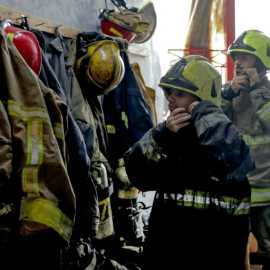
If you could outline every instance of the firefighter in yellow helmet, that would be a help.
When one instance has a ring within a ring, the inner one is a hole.
[[[248,148],[230,121],[220,108],[221,82],[221,77],[217,70],[204,57],[191,55],[183,58],[173,65],[161,80],[160,84],[168,101],[170,113],[167,119],[156,127],[151,129],[125,153],[125,164],[129,178],[141,191],[154,190],[156,193],[149,222],[149,232],[147,236],[144,252],[144,269],[195,269],[222,270],[233,269],[244,270],[246,246],[249,233],[249,215],[250,189],[246,175],[253,167]]]
[[[123,78],[125,70],[124,64],[120,54],[120,50],[118,45],[115,41],[111,40],[101,40],[90,43],[87,47],[84,55],[78,59],[76,66],[76,70],[80,81],[84,82],[84,83],[90,91],[93,89],[97,95],[101,95],[106,94],[115,88],[116,88]]]
[[[252,157],[255,162],[256,169],[249,173],[248,178],[251,185],[252,191],[251,224],[251,230],[258,241],[258,249],[259,260],[265,264],[265,269],[270,269],[270,110],[270,83],[267,77],[267,72],[270,68],[270,38],[263,32],[256,30],[247,30],[240,35],[230,46],[228,52],[231,56],[234,62],[234,76],[232,80],[225,85],[222,93],[224,106],[224,110],[232,120],[242,134],[246,142],[250,146]]]

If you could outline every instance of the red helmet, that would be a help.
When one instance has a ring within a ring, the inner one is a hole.
[[[34,72],[38,75],[39,75],[41,68],[42,59],[40,46],[38,41],[36,37],[32,32],[16,27],[13,26],[8,23],[4,25],[4,31],[9,39],[13,42],[16,47],[26,62]]]

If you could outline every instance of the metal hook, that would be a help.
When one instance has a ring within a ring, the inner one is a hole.
[[[20,22],[20,27],[27,30],[30,30],[29,22],[28,21],[28,17],[22,14],[20,19],[21,23]]]

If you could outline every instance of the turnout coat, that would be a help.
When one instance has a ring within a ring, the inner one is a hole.
[[[126,169],[131,181],[141,190],[155,190],[156,194],[149,222],[149,231],[144,250],[144,269],[204,269],[244,269],[246,247],[249,231],[250,190],[246,175],[254,166],[249,154],[249,148],[242,139],[231,122],[219,108],[207,101],[202,101],[193,110],[191,116],[191,124],[175,133],[170,132],[163,123],[147,132],[142,139],[133,145],[125,154]]]

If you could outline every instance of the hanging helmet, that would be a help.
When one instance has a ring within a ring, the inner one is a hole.
[[[41,68],[42,59],[40,46],[38,41],[36,37],[32,32],[13,26],[8,23],[7,23],[3,25],[4,32],[7,36],[14,44],[26,62],[33,71],[38,75],[39,75]]]
[[[263,32],[256,30],[249,30],[242,33],[231,45],[228,49],[228,53],[234,57],[234,54],[239,53],[244,53],[251,54],[257,57],[265,67],[266,69],[270,69],[270,38],[266,36]]]
[[[123,78],[125,70],[124,64],[122,58],[120,54],[120,50],[118,45],[115,41],[111,40],[100,40],[89,44],[87,47],[86,53],[80,58],[77,61],[76,67],[76,71],[79,77],[90,84],[90,86],[95,88],[98,95],[102,95],[107,93],[113,89],[116,88]]]
[[[208,59],[202,56],[198,55],[190,55],[186,56],[173,65],[165,75],[161,79],[159,86],[163,88],[166,92],[166,88],[171,88],[175,89],[192,94],[196,96],[201,100],[207,100],[212,102],[218,106],[220,106],[221,102],[221,76],[217,70],[209,63]]]
[[[143,8],[139,10],[135,8],[131,9],[111,10],[106,9],[100,14],[101,24],[101,29],[102,33],[107,35],[119,37],[125,39],[129,42],[143,43],[151,37],[155,29],[156,23],[156,15],[154,9],[153,3],[147,3]]]
[[[147,2],[142,8],[138,10],[138,12],[141,16],[143,21],[147,22],[149,25],[148,30],[141,33],[137,33],[135,39],[132,41],[135,43],[143,43],[149,40],[152,36],[156,28],[157,17],[156,14],[153,3],[151,2]]]

